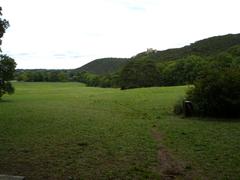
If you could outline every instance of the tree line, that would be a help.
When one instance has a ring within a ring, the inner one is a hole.
[[[34,70],[16,70],[15,75],[15,80],[19,81],[32,82],[61,82],[72,81],[73,75],[70,70],[46,70],[36,69]]]
[[[124,89],[158,86],[170,86],[192,84],[208,69],[218,69],[222,67],[236,67],[240,65],[240,46],[235,46],[224,52],[222,52],[214,56],[206,57],[199,56],[195,55],[190,55],[184,58],[172,61],[164,61],[160,62],[152,60],[133,59],[129,60],[127,64],[120,70],[114,73],[98,75],[90,72],[74,70],[18,70],[15,74],[15,79],[19,81],[34,82],[40,82],[44,81],[49,82],[64,82],[68,81],[83,82],[88,86],[99,87],[114,87]]]

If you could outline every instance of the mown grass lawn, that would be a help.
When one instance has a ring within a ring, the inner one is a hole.
[[[157,156],[159,144],[153,137],[152,132],[153,127],[163,135],[163,143],[177,160],[185,164],[185,170],[191,172],[193,179],[207,178],[212,179],[238,179],[240,175],[240,120],[226,120],[191,118],[187,119],[172,115],[172,106],[178,98],[184,95],[187,87],[177,87],[146,88],[123,91],[116,89],[90,88],[78,83],[15,83],[16,94],[12,96],[4,96],[0,104],[0,174],[23,175],[30,179],[143,179],[147,178],[158,179],[163,177],[157,168],[159,162]]]

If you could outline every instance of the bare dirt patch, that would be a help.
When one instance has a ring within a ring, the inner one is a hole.
[[[158,132],[156,128],[152,128],[152,135],[154,139],[158,142],[158,151],[157,155],[158,163],[157,170],[160,175],[162,179],[166,180],[177,179],[195,179],[192,177],[197,177],[192,175],[192,172],[187,172],[187,167],[185,163],[175,159],[168,149],[162,144],[163,136],[162,134]]]

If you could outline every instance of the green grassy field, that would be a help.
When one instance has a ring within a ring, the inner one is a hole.
[[[231,121],[226,120],[191,118],[184,118],[173,115],[172,110],[173,105],[179,97],[184,96],[187,86],[176,87],[146,88],[123,91],[116,89],[90,88],[78,83],[14,83],[17,92],[12,96],[4,96],[0,104],[0,174],[24,175],[29,179],[144,179],[160,179],[165,177],[159,169],[161,163],[158,156],[159,148],[164,146],[164,150],[168,152],[183,168],[183,174],[176,174],[177,179],[184,179],[188,173],[192,179],[238,179],[240,175],[240,120]],[[153,132],[158,133],[161,138],[154,137]]]

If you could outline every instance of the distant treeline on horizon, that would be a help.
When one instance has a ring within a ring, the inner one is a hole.
[[[52,70],[38,69],[30,70],[18,69],[15,74],[15,79],[19,81],[34,82],[64,82],[71,81],[82,82],[89,86],[110,87],[120,87],[123,89],[142,87],[179,85],[192,84],[197,79],[208,69],[212,69],[238,67],[240,66],[240,34],[228,34],[230,35],[218,36],[198,41],[188,46],[185,46],[181,48],[171,49],[160,51],[150,49],[133,57],[128,59],[124,58],[107,58],[95,60],[77,69],[65,70]]]

